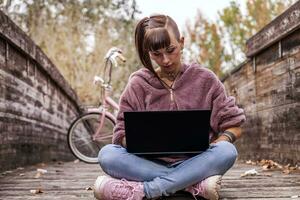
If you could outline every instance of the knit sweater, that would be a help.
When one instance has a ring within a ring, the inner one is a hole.
[[[114,129],[113,140],[113,144],[121,144],[122,140],[125,135],[124,120],[123,111],[142,111],[147,110],[151,111],[158,110],[181,110],[202,109],[211,110],[211,117],[210,121],[211,131],[210,135],[212,139],[216,138],[219,133],[231,127],[239,127],[245,120],[244,110],[236,106],[235,98],[226,94],[224,86],[215,74],[210,70],[195,63],[191,64],[182,64],[180,71],[172,87],[173,91],[172,92],[162,84],[154,74],[145,68],[140,69],[132,74],[129,78],[128,83],[119,100],[120,109],[118,113],[116,125]]]

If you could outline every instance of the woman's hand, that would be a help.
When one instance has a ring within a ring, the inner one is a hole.
[[[125,149],[126,147],[126,140],[125,135],[122,140],[121,144]]]

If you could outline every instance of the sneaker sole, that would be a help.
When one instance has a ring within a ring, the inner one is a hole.
[[[101,185],[106,181],[104,180],[108,177],[102,176],[98,176],[95,182],[94,187],[94,197],[95,195],[96,199],[101,200],[102,198],[100,195],[101,192],[100,191]]]
[[[211,179],[209,184],[210,186],[207,188],[211,188],[212,189],[207,191],[207,195],[206,197],[211,200],[218,200],[219,198],[219,194],[218,190],[219,192],[221,185],[221,179],[222,181],[221,177],[223,176],[216,175]],[[214,184],[212,185],[211,186],[210,184]]]

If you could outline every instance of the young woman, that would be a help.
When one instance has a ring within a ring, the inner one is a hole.
[[[99,153],[99,163],[106,175],[98,177],[95,183],[94,194],[97,199],[118,200],[124,199],[139,200],[164,196],[168,196],[180,190],[185,190],[196,196],[201,196],[208,199],[218,199],[221,177],[235,162],[237,155],[236,147],[232,144],[241,134],[240,126],[245,120],[244,111],[236,106],[234,98],[227,96],[223,85],[213,72],[198,64],[185,64],[181,62],[181,53],[184,46],[184,38],[180,36],[177,25],[170,16],[160,15],[156,15],[149,17],[145,17],[137,24],[135,32],[135,43],[140,60],[144,67],[132,74],[127,85],[120,98],[120,110],[117,117],[117,122],[114,132],[113,143],[103,147]],[[212,130],[210,147],[204,152],[193,157],[169,157],[150,160],[128,153],[126,149],[123,111],[155,110],[184,110],[186,109],[210,109],[212,113],[210,123]],[[157,65],[155,69],[152,64]]]

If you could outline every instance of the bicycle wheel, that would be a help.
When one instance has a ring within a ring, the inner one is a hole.
[[[99,140],[94,141],[92,137],[96,131],[100,124],[100,118],[103,113],[87,113],[80,116],[75,120],[72,123],[68,131],[68,144],[70,148],[72,153],[79,159],[87,163],[97,163],[99,159],[97,159],[99,151],[103,146],[112,142],[113,129],[115,124],[114,120],[110,118],[106,115],[104,119],[104,123],[101,132],[102,139],[97,139]]]

